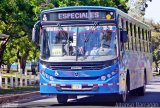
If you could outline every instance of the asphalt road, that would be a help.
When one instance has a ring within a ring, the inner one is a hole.
[[[73,99],[69,99],[69,102],[66,104],[58,104],[56,98],[56,96],[40,96],[34,97],[31,99],[27,99],[16,101],[15,102],[10,104],[10,106],[16,106],[26,108],[34,107],[35,108],[51,107],[66,108],[71,108],[69,107],[78,108],[90,108],[113,107],[157,107],[159,106],[160,108],[160,76],[156,77],[154,77],[152,81],[151,81],[149,85],[147,85],[147,88],[145,96],[135,96],[129,95],[127,103],[118,103],[114,102],[116,96],[112,95],[108,95],[84,96],[78,96],[78,98],[77,100]]]

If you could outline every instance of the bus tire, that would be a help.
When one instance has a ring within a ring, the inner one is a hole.
[[[57,100],[59,104],[63,104],[67,103],[68,97],[68,95],[64,94],[58,94],[57,96]]]

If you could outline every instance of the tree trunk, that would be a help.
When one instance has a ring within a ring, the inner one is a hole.
[[[156,72],[158,72],[158,61],[155,61],[155,64]]]
[[[3,42],[1,43],[0,48],[0,68],[3,63],[3,55],[7,44],[9,40],[9,38],[8,38]]]
[[[21,70],[22,68],[22,72],[24,75],[25,69],[27,58],[29,56],[27,56],[29,52],[30,51],[26,51],[25,55],[21,56],[20,56],[19,52],[21,51],[17,50],[17,56],[20,68]]]
[[[7,64],[7,73],[10,73],[11,65],[12,64]]]

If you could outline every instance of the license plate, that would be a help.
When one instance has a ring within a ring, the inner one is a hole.
[[[81,90],[82,89],[82,85],[78,84],[73,84],[72,86],[72,90]]]

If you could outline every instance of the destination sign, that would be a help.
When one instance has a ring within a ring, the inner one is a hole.
[[[101,11],[103,10],[99,11],[90,11],[86,10],[88,11],[72,11],[56,12],[44,13],[42,16],[42,20],[45,21],[56,21],[71,20],[84,20],[99,19],[111,20],[115,19],[115,13],[110,11]]]

